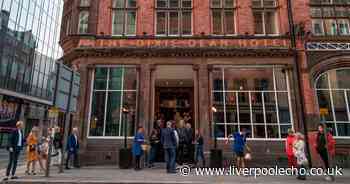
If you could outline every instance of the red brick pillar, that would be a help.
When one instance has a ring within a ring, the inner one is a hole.
[[[241,35],[243,35],[246,33],[250,34],[248,35],[253,35],[254,33],[254,19],[251,6],[252,6],[252,4],[250,0],[237,0],[236,3],[237,7],[237,11],[236,13],[237,17],[236,19],[237,29],[237,33]]]
[[[139,108],[138,116],[139,114],[138,121],[138,125],[143,126],[145,129],[146,134],[148,134],[150,128],[151,128],[150,124],[152,124],[151,119],[152,99],[153,99],[151,91],[152,88],[151,83],[151,76],[153,69],[154,66],[149,64],[142,64],[140,65],[139,74],[139,103]]]
[[[112,0],[99,0],[99,9],[98,13],[97,30],[97,35],[103,34],[104,35],[111,35],[112,29],[112,25],[111,27],[112,21],[112,13],[111,8],[112,4]]]

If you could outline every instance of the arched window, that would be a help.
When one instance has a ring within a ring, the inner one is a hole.
[[[324,73],[320,75],[317,79],[315,84],[316,92],[320,113],[321,121],[326,123],[327,127],[329,127],[334,131],[334,135],[338,137],[350,136],[350,115],[349,111],[350,107],[350,68],[343,68],[341,69],[331,70]]]

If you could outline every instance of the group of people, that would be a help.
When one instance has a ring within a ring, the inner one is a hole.
[[[306,169],[309,162],[306,156],[305,147],[304,135],[298,132],[296,134],[292,129],[288,129],[288,136],[286,140],[286,152],[288,160],[288,167],[294,167]],[[315,145],[312,145],[320,157],[324,165],[325,170],[326,169],[330,168],[330,162],[329,164],[330,157],[334,157],[335,153],[335,141],[332,135],[332,131],[328,131],[323,124],[319,124],[318,127],[318,132],[317,132]],[[297,178],[301,180],[306,180],[306,175],[298,174]],[[326,176],[326,180],[334,180],[333,176]]]
[[[26,138],[23,132],[23,122],[19,120],[16,124],[16,130],[12,132],[7,149],[8,149],[9,153],[9,161],[6,173],[5,181],[9,179],[17,179],[16,172],[18,159],[21,151],[26,147],[26,169],[25,173],[28,175],[36,175],[36,166],[38,162],[42,172],[46,171],[46,167],[48,160],[49,154],[53,160],[53,164],[58,166],[61,164],[61,160],[63,152],[63,137],[62,133],[61,128],[57,126],[53,129],[49,128],[47,134],[47,136],[39,137],[39,127],[34,126]],[[69,164],[72,159],[74,159],[74,166],[78,166],[77,162],[78,158],[78,153],[79,143],[77,135],[78,135],[78,129],[73,127],[72,134],[68,138],[66,149],[67,153],[66,165],[66,169],[70,169]],[[49,152],[49,145],[52,139],[52,149],[50,153]]]
[[[167,166],[166,169],[168,173],[176,173],[176,162],[178,165],[189,164],[193,164],[197,165],[200,160],[202,161],[202,166],[205,166],[204,149],[203,150],[204,141],[201,130],[196,130],[193,137],[193,130],[189,121],[191,119],[188,113],[184,113],[183,118],[178,121],[167,121],[165,126],[163,120],[159,119],[156,121],[149,137],[149,144],[150,148],[149,150],[148,165],[150,168],[153,167],[159,152],[164,152],[164,156],[165,160]],[[141,170],[141,162],[140,164],[141,157],[144,153],[144,151],[148,151],[145,146],[146,142],[144,134],[144,127],[139,127],[135,136],[132,149],[133,155],[135,159],[135,170]]]

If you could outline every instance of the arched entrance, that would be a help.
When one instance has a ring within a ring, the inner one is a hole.
[[[316,96],[317,98],[320,114],[321,121],[325,122],[327,126],[333,130],[336,137],[349,137],[350,135],[350,78],[350,66],[345,68],[341,68],[329,70],[321,74],[316,78],[315,83]]]

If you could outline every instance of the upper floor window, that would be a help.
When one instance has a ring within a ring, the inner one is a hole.
[[[188,35],[192,35],[192,0],[156,0],[156,35],[166,35],[173,36]]]
[[[277,23],[277,18],[276,14],[277,10],[277,5],[276,0],[252,0],[252,4],[253,14],[255,26],[255,34],[260,35],[271,35],[278,34]]]
[[[112,35],[136,35],[136,23],[137,1],[135,0],[115,0],[113,1],[112,10],[112,22],[113,20],[112,27]]]
[[[234,0],[211,0],[211,6],[212,26],[212,33],[215,35],[232,35],[236,33],[235,30],[235,22],[234,13],[235,7]]]
[[[81,11],[80,10],[79,17],[78,32],[80,34],[84,34],[88,33],[88,23],[89,15],[89,11],[85,10]]]
[[[90,5],[90,0],[81,0],[80,3],[80,7],[89,7]]]
[[[341,5],[346,5],[350,4],[350,0],[311,0],[310,5],[310,13],[312,20],[312,30],[313,34],[318,36],[325,35],[333,36],[336,35],[350,35],[349,24],[349,19],[348,12],[350,11],[349,7],[345,6],[338,6]]]

